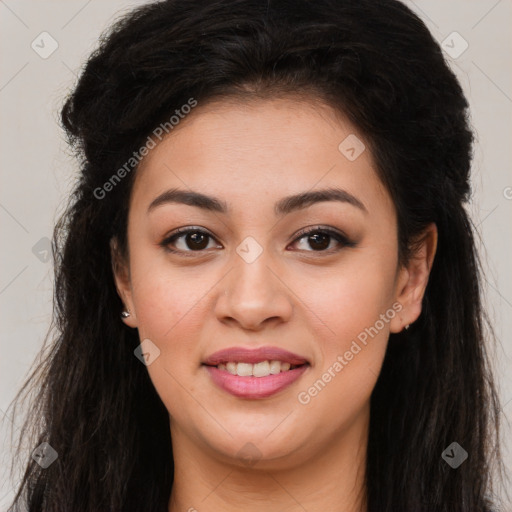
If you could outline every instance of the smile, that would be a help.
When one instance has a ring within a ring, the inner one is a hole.
[[[298,380],[310,365],[308,361],[303,357],[285,350],[278,347],[262,347],[255,349],[249,349],[245,347],[235,347],[219,351],[211,355],[203,362],[203,366],[216,386],[237,397],[248,399],[260,399],[269,397],[283,390]]]

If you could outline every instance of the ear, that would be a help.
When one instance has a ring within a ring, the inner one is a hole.
[[[131,279],[130,280],[129,264],[120,252],[117,239],[115,237],[110,240],[110,243],[112,269],[117,292],[125,307],[124,310],[130,312],[130,314],[127,318],[121,317],[123,322],[130,327],[135,328],[137,327],[137,322],[135,310],[132,298]]]
[[[395,301],[399,302],[402,306],[400,312],[390,321],[390,328],[391,332],[396,333],[400,332],[407,326],[417,320],[421,313],[422,306],[422,302],[427,285],[437,246],[438,233],[436,223],[431,223],[425,229],[415,242],[413,248],[413,253],[406,265],[401,267],[398,274],[395,295]]]

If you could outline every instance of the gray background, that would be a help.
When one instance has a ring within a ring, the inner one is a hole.
[[[16,434],[21,424],[8,407],[39,351],[50,322],[52,295],[52,263],[45,258],[54,223],[62,209],[76,174],[77,165],[70,155],[57,123],[59,110],[66,94],[75,83],[77,71],[96,44],[99,35],[119,14],[142,2],[81,0],[35,2],[30,1],[0,0],[0,31],[2,58],[0,65],[1,166],[0,225],[2,240],[0,276],[1,333],[0,344],[0,426],[2,449],[0,472],[0,510],[5,510],[12,495],[13,482],[8,479],[10,457],[10,427]],[[445,41],[447,59],[461,82],[471,106],[472,123],[477,137],[473,167],[474,196],[469,207],[481,239],[482,256],[487,266],[486,299],[498,340],[494,358],[500,389],[504,424],[505,462],[509,469],[512,465],[510,421],[512,417],[512,292],[511,265],[512,175],[510,170],[512,137],[511,26],[512,0],[407,0],[406,4],[419,14],[439,42]],[[53,44],[59,47],[48,56]]]

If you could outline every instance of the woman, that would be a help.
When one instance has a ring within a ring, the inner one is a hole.
[[[192,1],[151,3],[134,10],[113,26],[89,60],[62,112],[63,124],[81,160],[81,173],[69,206],[55,229],[56,284],[55,309],[57,332],[52,351],[33,380],[41,389],[32,420],[40,419],[34,451],[16,498],[31,511],[326,511],[490,511],[492,455],[498,448],[498,405],[485,349],[478,265],[471,225],[463,205],[468,201],[472,135],[467,119],[467,100],[434,39],[416,15],[398,1]]]

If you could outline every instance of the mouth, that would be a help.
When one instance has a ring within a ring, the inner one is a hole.
[[[252,399],[260,399],[269,397],[288,387],[299,379],[309,367],[310,363],[304,358],[300,356],[276,347],[265,347],[251,350],[241,347],[222,350],[213,354],[202,364],[210,376],[214,384],[226,392],[239,398]]]

